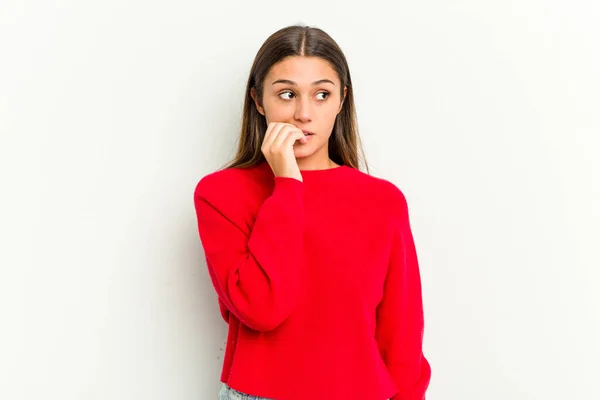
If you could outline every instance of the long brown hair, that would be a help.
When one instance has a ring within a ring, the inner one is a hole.
[[[343,98],[344,86],[348,87],[342,109],[337,115],[328,145],[329,157],[338,164],[360,169],[359,163],[362,159],[368,174],[369,170],[359,136],[351,77],[346,58],[337,43],[325,32],[319,28],[300,25],[293,25],[281,29],[268,37],[259,50],[252,65],[247,83],[242,122],[237,152],[233,160],[221,168],[244,168],[254,166],[266,160],[261,150],[261,146],[267,127],[266,118],[258,112],[251,96],[251,88],[255,89],[258,103],[262,105],[263,88],[264,80],[273,65],[289,56],[308,56],[319,57],[329,62],[337,73],[341,83],[340,98]],[[358,152],[359,146],[361,151],[360,159]]]

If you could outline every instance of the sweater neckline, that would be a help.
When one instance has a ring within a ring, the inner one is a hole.
[[[343,173],[351,167],[343,164],[335,167],[324,169],[309,170],[307,169],[300,169],[301,174],[304,179],[316,180],[321,179],[327,179],[333,177],[338,176]],[[259,166],[273,175],[273,171],[267,161],[263,161]]]
[[[331,173],[335,173],[339,170],[347,166],[343,165],[339,165],[334,167],[323,169],[307,170],[309,169],[300,169],[300,172],[304,175],[326,174]]]

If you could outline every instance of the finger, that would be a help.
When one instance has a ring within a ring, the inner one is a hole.
[[[286,125],[282,127],[272,145],[273,148],[280,148],[284,142],[290,134],[294,136],[296,136],[293,131],[299,131],[299,129],[295,126],[290,124],[286,124]]]
[[[293,147],[296,141],[301,141],[299,142],[306,143],[306,139],[303,132],[301,131],[292,131],[294,132],[289,132],[289,133],[285,139],[282,144],[283,147],[288,146]]]
[[[271,137],[272,135],[273,129],[276,125],[276,122],[270,122],[267,127],[262,143],[262,149],[265,150],[267,149],[267,145],[269,145],[271,141]]]
[[[273,144],[279,134],[280,130],[286,125],[284,123],[276,122],[275,122],[271,130],[269,137],[267,141],[265,141],[265,145],[267,150],[271,150],[273,148]]]

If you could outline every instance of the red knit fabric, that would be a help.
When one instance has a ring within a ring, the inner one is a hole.
[[[287,177],[275,177],[267,162],[251,168],[231,168],[210,173],[201,179],[193,193],[199,233],[211,279],[217,294],[220,311],[229,328],[221,381],[244,393],[279,400],[333,399],[356,400],[424,400],[432,370],[422,351],[424,324],[420,273],[404,195],[393,183],[346,166],[322,170],[302,170],[303,181]]]

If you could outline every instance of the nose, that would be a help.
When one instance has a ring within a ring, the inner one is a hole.
[[[304,122],[311,122],[311,116],[312,112],[311,108],[312,106],[310,102],[310,98],[306,97],[300,97],[296,103],[296,106],[294,118],[298,121]]]

